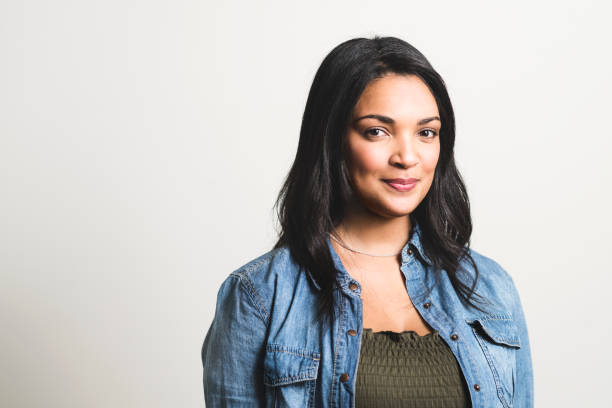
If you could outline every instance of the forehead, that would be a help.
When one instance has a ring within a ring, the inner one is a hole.
[[[384,114],[397,119],[403,118],[408,119],[419,119],[426,116],[438,115],[437,105],[434,97],[426,84],[417,75],[407,75],[389,74],[371,81],[365,88],[353,110],[353,117],[373,113]]]

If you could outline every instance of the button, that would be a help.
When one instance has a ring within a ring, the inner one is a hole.
[[[351,329],[346,332],[351,336],[356,336],[357,332],[355,330]]]
[[[480,387],[479,384],[474,384],[474,388],[476,391],[480,391]]]
[[[354,283],[350,283],[349,285],[349,289],[353,291],[354,291],[359,287]]]
[[[453,340],[457,340],[458,339],[458,335],[457,334],[453,334],[449,337]]]
[[[424,305],[424,306],[427,310],[431,305],[431,304],[430,302],[426,302]]]
[[[340,380],[342,382],[347,382],[349,379],[349,375],[347,373],[343,373],[342,375],[341,373]]]
[[[412,249],[408,249],[408,254],[411,255],[412,255],[413,252]]]

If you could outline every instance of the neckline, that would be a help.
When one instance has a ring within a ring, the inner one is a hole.
[[[364,335],[372,336],[375,335],[380,336],[384,335],[398,337],[424,338],[437,336],[438,332],[434,330],[422,336],[417,333],[416,331],[412,330],[405,330],[401,332],[397,332],[389,330],[373,331],[373,328],[363,328]]]

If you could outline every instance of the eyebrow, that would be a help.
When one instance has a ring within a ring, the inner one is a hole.
[[[360,117],[354,120],[353,125],[363,119],[370,118],[376,119],[384,123],[391,124],[391,125],[395,124],[395,120],[387,116],[376,114],[369,114]],[[440,121],[440,118],[437,116],[430,117],[424,118],[418,121],[417,125],[423,125],[432,121],[436,120]]]

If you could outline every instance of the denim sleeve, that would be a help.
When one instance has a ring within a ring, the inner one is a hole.
[[[516,374],[514,389],[514,402],[513,406],[516,408],[532,408],[534,404],[534,395],[533,372],[530,345],[527,326],[525,317],[518,291],[511,276],[506,272],[509,278],[510,286],[510,292],[514,298],[513,313],[513,317],[519,331],[521,348],[517,350],[516,359]]]
[[[226,407],[252,407],[263,406],[264,389],[263,380],[263,360],[265,348],[265,338],[267,313],[246,275],[232,274],[222,283],[217,296],[216,311],[211,325],[205,337],[201,353],[203,366],[203,384],[205,401],[207,408]]]

